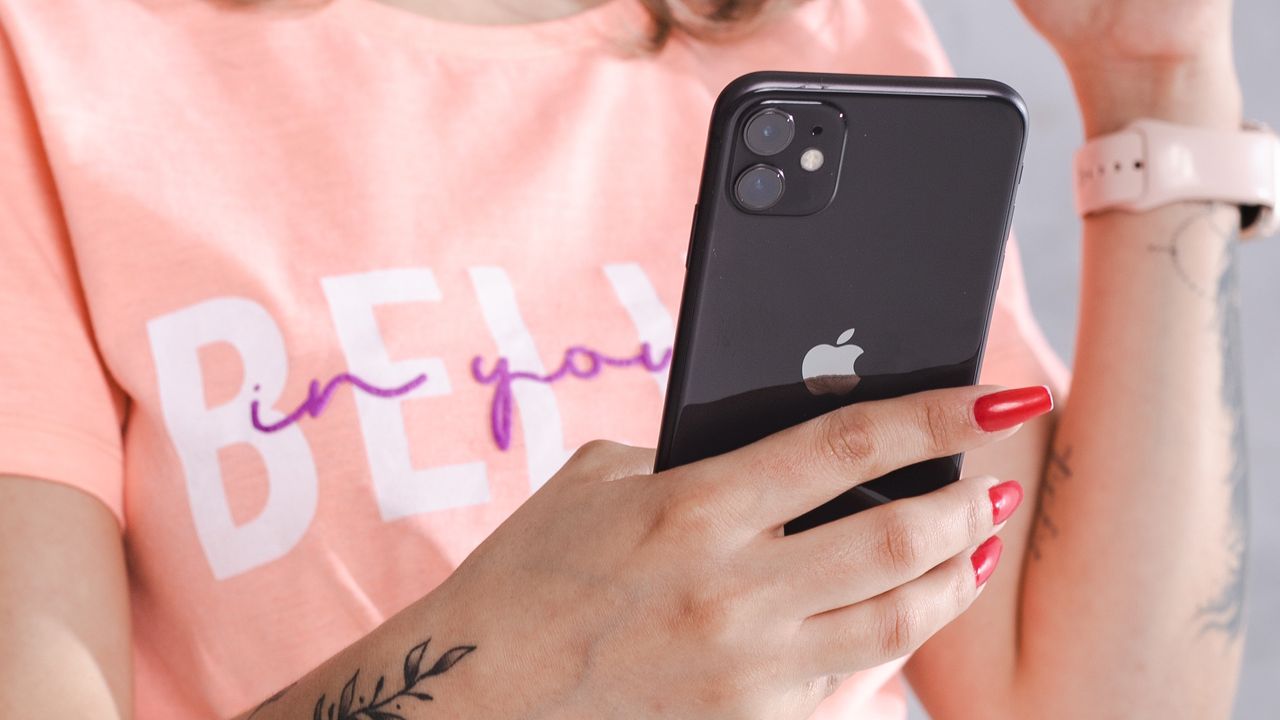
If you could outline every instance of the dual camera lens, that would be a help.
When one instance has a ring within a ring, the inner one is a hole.
[[[791,115],[779,109],[769,108],[758,112],[749,119],[744,130],[744,142],[751,152],[762,157],[773,156],[785,150],[793,141],[795,133],[795,121]],[[738,200],[744,208],[753,211],[763,211],[775,205],[782,197],[785,183],[782,170],[767,164],[758,164],[749,168],[740,175],[736,183],[735,192]]]
[[[795,122],[791,115],[779,109],[769,108],[756,113],[748,122],[745,129],[745,143],[750,150],[760,156],[772,156],[786,149],[793,140],[795,132]]]
[[[739,202],[746,208],[753,211],[763,211],[775,205],[782,196],[784,189],[784,179],[781,171],[771,166],[761,164],[747,169],[739,178],[736,184],[736,194]]]
[[[773,97],[753,98],[752,105],[734,112],[732,130],[724,131],[731,140],[724,184],[725,197],[740,211],[753,215],[804,216],[819,213],[829,206],[836,194],[840,172],[844,162],[849,123],[844,110],[836,104],[785,93]]]

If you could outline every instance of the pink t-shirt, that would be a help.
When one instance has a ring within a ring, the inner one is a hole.
[[[434,587],[582,443],[598,437],[651,446],[656,436],[692,209],[712,99],[729,79],[756,68],[911,74],[947,73],[943,52],[914,0],[814,0],[746,39],[718,46],[677,37],[657,56],[624,52],[644,24],[638,0],[617,0],[569,19],[519,27],[463,27],[434,21],[370,0],[334,0],[316,11],[240,12],[197,0],[0,0],[0,333],[0,471],[66,483],[101,499],[120,519],[130,567],[138,718],[221,718],[239,712],[301,675]],[[987,365],[987,379],[1012,385],[1037,378],[1040,362],[1057,368],[1029,313],[1015,251],[1004,276]],[[823,707],[817,718],[901,718],[906,711],[896,663],[852,677]]]

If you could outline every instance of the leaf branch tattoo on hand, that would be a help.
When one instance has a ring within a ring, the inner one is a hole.
[[[380,675],[374,686],[373,692],[367,701],[364,696],[358,695],[358,668],[342,689],[337,702],[327,701],[327,695],[321,694],[314,707],[312,720],[407,720],[401,713],[405,705],[432,701],[434,697],[421,686],[424,680],[444,673],[476,648],[470,645],[455,646],[446,651],[424,672],[421,668],[430,640],[429,638],[407,652],[404,660],[402,688],[389,695],[383,696],[386,677]]]

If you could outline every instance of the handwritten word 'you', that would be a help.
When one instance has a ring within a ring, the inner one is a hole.
[[[671,358],[671,349],[666,350],[657,360],[652,355],[651,345],[642,342],[639,352],[632,357],[614,358],[582,346],[575,346],[567,349],[560,367],[555,371],[546,375],[521,371],[511,371],[508,359],[503,357],[498,358],[490,372],[486,373],[482,368],[483,359],[479,356],[472,358],[471,369],[473,378],[483,385],[495,385],[490,414],[493,438],[500,449],[505,451],[510,446],[513,403],[512,385],[517,381],[530,381],[549,385],[569,376],[585,379],[593,379],[606,367],[627,367],[639,365],[652,373],[666,368]]]

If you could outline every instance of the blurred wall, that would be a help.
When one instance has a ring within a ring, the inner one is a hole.
[[[1018,89],[1027,101],[1031,116],[1031,135],[1015,225],[1022,246],[1032,303],[1051,343],[1066,359],[1072,356],[1076,318],[1080,225],[1071,208],[1070,157],[1083,137],[1070,85],[1053,51],[1022,19],[1011,0],[921,0],[934,22],[958,74],[999,79]],[[1251,547],[1245,665],[1235,719],[1279,718],[1275,696],[1280,675],[1280,524],[1273,521],[1280,513],[1280,351],[1280,238],[1244,246],[1241,255],[1242,313],[1251,490]],[[1237,58],[1245,93],[1247,115],[1280,127],[1280,3],[1275,0],[1236,0]],[[926,717],[917,706],[912,718]]]

